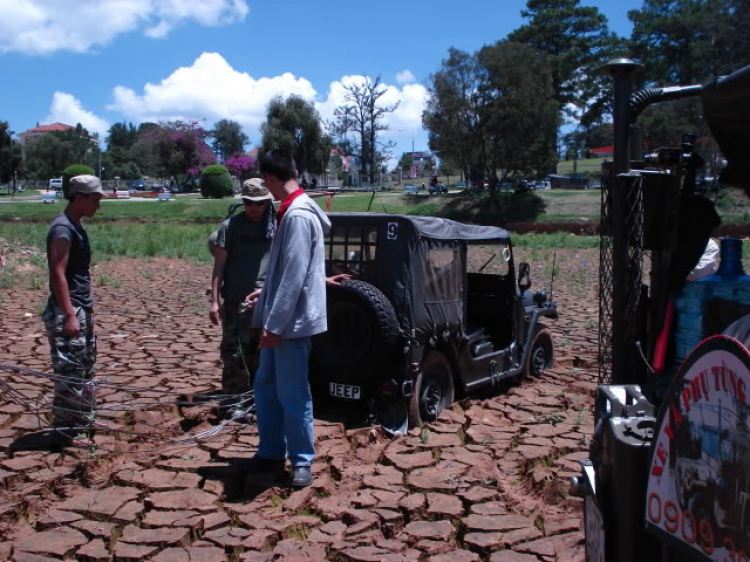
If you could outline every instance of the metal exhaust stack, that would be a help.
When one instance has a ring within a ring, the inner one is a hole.
[[[633,74],[643,68],[641,64],[626,58],[618,58],[610,61],[599,69],[600,74],[613,76],[614,80],[614,171],[615,175],[628,172],[630,168],[630,157],[629,134],[631,121],[630,116],[630,100],[633,89]]]
[[[640,203],[640,188],[628,174],[630,170],[630,134],[631,116],[630,103],[633,90],[633,76],[643,65],[626,58],[612,60],[600,68],[599,73],[614,76],[614,162],[612,173],[603,178],[602,187],[600,270],[600,310],[599,343],[600,383],[611,383],[620,384],[633,381],[633,377],[639,366],[635,359],[637,351],[628,344],[635,341],[637,314],[641,289],[640,266],[633,268],[631,261],[640,261],[640,255],[631,255],[637,226],[632,221],[641,214],[632,212]]]

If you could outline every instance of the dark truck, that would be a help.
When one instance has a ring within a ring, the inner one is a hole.
[[[397,432],[435,420],[442,409],[474,390],[497,386],[501,381],[524,374],[538,375],[553,364],[553,343],[550,332],[539,321],[541,317],[557,318],[557,308],[545,292],[530,293],[530,264],[522,263],[516,272],[509,232],[497,227],[468,225],[440,218],[360,213],[331,213],[332,229],[326,239],[326,275],[351,274],[352,280],[328,289],[328,332],[314,338],[311,360],[311,383],[317,396],[362,405],[354,409],[370,412],[385,428]]]

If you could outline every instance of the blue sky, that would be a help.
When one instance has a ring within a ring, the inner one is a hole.
[[[402,104],[390,118],[388,137],[397,142],[397,152],[411,149],[412,137],[418,150],[427,148],[427,136],[421,128],[421,112],[426,96],[423,84],[453,46],[470,52],[500,39],[523,23],[520,13],[526,0],[472,0],[463,3],[435,0],[429,3],[382,0],[377,2],[288,0],[284,2],[268,0],[0,0],[0,67],[6,86],[0,90],[0,120],[7,120],[17,133],[40,123],[80,121],[91,130],[103,132],[114,122],[178,118],[202,120],[208,128],[221,117],[241,121],[253,144],[259,141],[257,126],[262,122],[265,105],[273,95],[295,93],[314,101],[325,119],[343,100],[343,85],[363,75],[380,76],[389,89],[386,100]],[[641,7],[642,0],[582,2],[597,6],[609,19],[611,28],[626,36],[631,31],[626,11]]]

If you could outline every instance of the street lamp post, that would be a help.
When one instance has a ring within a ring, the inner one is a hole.
[[[411,165],[413,168],[414,164],[415,142],[415,131],[412,129],[411,131],[407,130],[400,129],[395,131],[400,132],[411,132],[412,140],[411,162]],[[410,169],[409,175],[411,178],[411,171]]]

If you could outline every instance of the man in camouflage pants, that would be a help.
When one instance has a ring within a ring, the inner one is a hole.
[[[265,279],[269,250],[275,231],[275,214],[271,197],[260,179],[249,179],[243,185],[241,196],[244,206],[244,211],[225,220],[217,232],[213,246],[214,263],[211,287],[210,321],[217,326],[221,318],[223,330],[220,350],[223,363],[222,384],[222,393],[233,396],[222,401],[222,413],[228,417],[235,417],[244,413],[243,395],[252,389],[252,378],[258,367],[260,330],[250,328],[252,311],[246,311],[245,299],[254,291],[262,287]]]
[[[82,217],[91,218],[98,211],[103,192],[100,180],[91,174],[70,178],[67,196],[69,202],[64,212],[56,216],[47,234],[47,251],[50,282],[50,295],[46,309],[42,315],[48,336],[55,379],[54,398],[52,407],[54,428],[59,428],[56,434],[62,445],[89,443],[89,428],[94,424],[96,404],[93,379],[96,356],[96,340],[93,321],[93,300],[89,270],[91,251],[87,234],[81,223]]]

